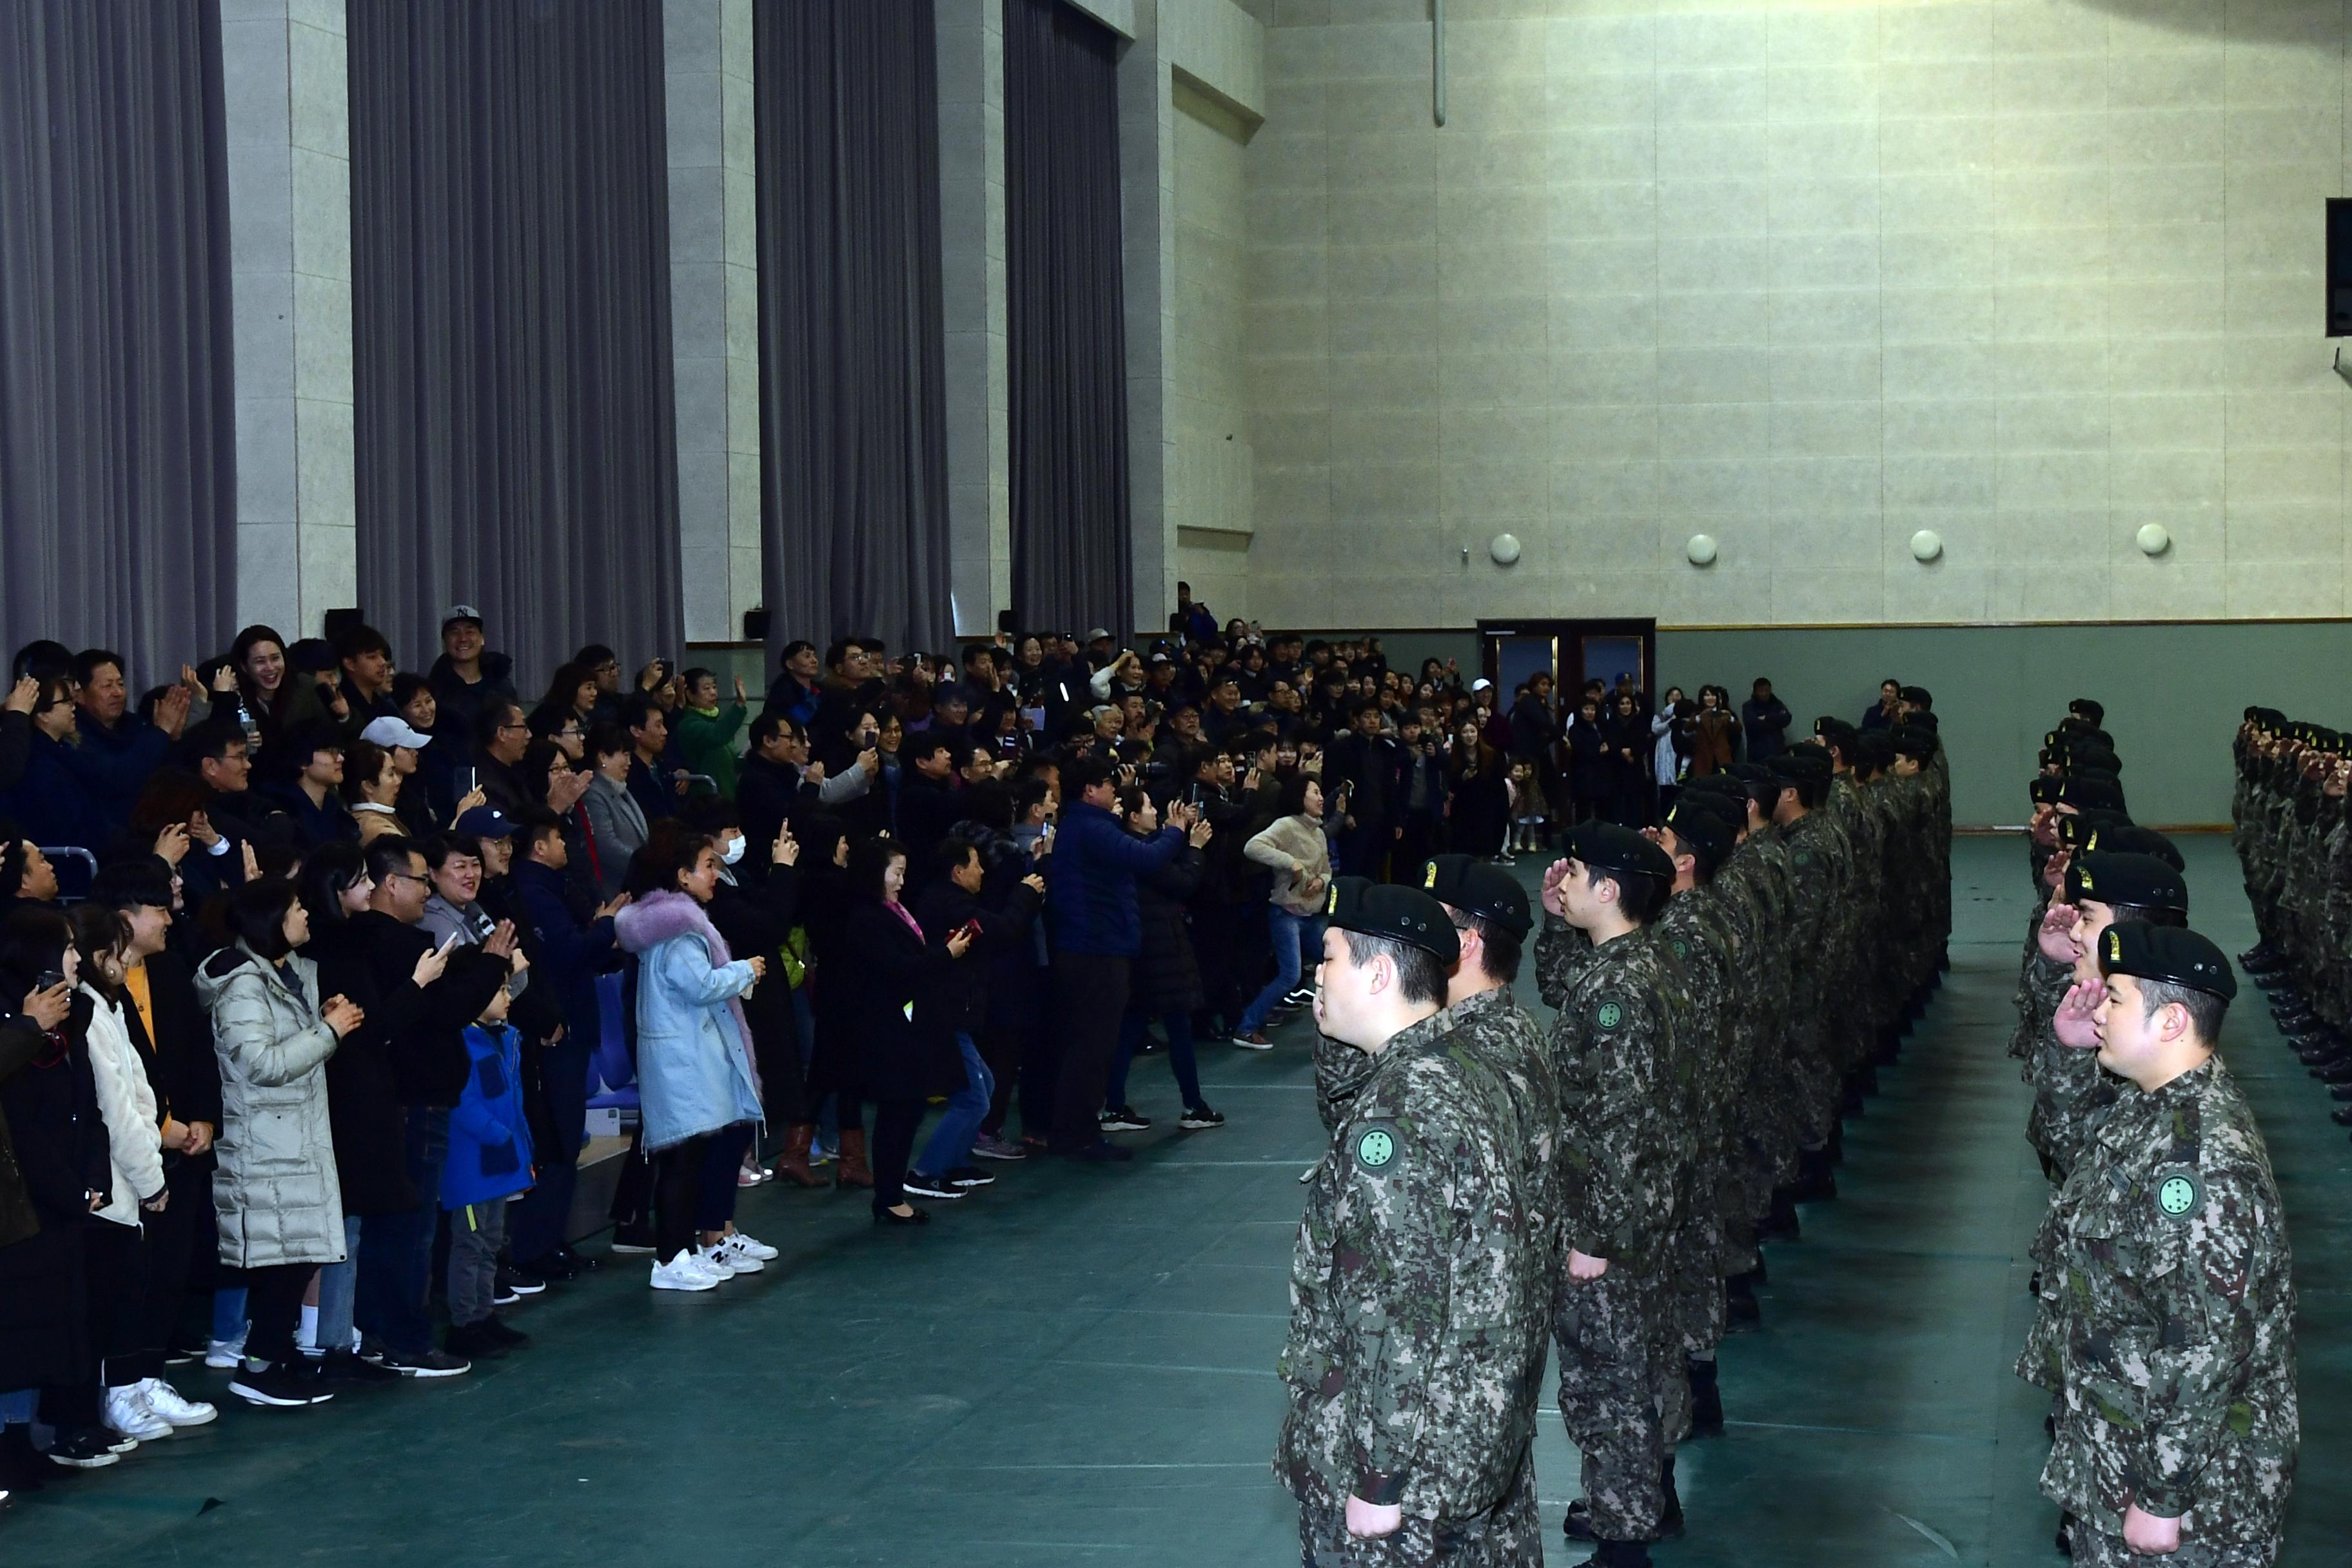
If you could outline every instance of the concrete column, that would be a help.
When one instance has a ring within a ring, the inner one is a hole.
[[[752,0],[663,0],[680,542],[686,634],[689,641],[740,638],[743,614],[761,600],[756,158],[753,110]]]
[[[1118,80],[1122,196],[1131,540],[1132,619],[1139,629],[1161,626],[1174,600],[1175,528],[1166,502],[1171,437],[1167,418],[1167,346],[1173,337],[1174,131],[1169,66],[1161,47],[1165,0],[1133,0],[1130,40],[1118,61]],[[1097,4],[1082,7],[1101,14]]]
[[[238,616],[243,621],[270,623],[289,637],[319,634],[326,610],[357,604],[349,114],[343,0],[222,0],[222,49],[230,206],[238,464]]]
[[[982,637],[993,631],[995,612],[1011,603],[1010,496],[1003,25],[1003,0],[935,0],[938,58],[942,279],[951,591],[957,636]]]

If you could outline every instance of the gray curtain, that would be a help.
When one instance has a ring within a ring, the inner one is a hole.
[[[1024,626],[1078,630],[1094,624],[1126,632],[1133,621],[1118,110],[1114,34],[1059,0],[1004,0],[1004,90],[1012,547],[1014,605]]]
[[[763,584],[771,666],[788,640],[869,632],[897,649],[941,647],[950,636],[936,54],[932,0],[763,0],[755,9],[762,468]]]
[[[79,0],[0,5],[0,605],[8,648],[40,636],[121,652],[138,686],[175,679],[180,665],[224,648],[234,627],[236,516],[230,271],[217,0]]]
[[[349,0],[358,570],[362,605],[409,668],[437,657],[439,616],[452,601],[480,606],[493,644],[513,655],[527,689],[587,640],[608,642],[628,661],[682,652],[661,5],[626,0]]]

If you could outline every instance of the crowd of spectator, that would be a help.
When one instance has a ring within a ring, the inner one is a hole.
[[[1442,849],[1504,858],[1582,817],[1650,821],[1684,777],[1779,751],[1790,717],[1762,680],[1735,719],[1721,687],[1651,703],[1629,679],[1561,706],[1539,675],[1506,703],[1448,660],[1391,668],[1377,637],[1331,642],[1216,620],[1185,591],[1164,636],[1006,634],[947,653],[892,650],[862,635],[792,644],[759,700],[713,672],[583,647],[530,701],[471,606],[452,606],[428,672],[402,671],[385,637],[363,626],[296,641],[261,625],[134,700],[121,657],[39,641],[17,651],[0,728],[0,1488],[96,1467],[216,1411],[174,1386],[173,1369],[202,1359],[246,1402],[290,1410],[383,1382],[452,1378],[529,1342],[499,1310],[597,1267],[568,1244],[591,1095],[626,1085],[636,1110],[612,1213],[614,1253],[646,1256],[655,1289],[704,1292],[778,1256],[734,1223],[737,1194],[763,1181],[865,1192],[877,1225],[919,1226],[1016,1163],[1050,1154],[1109,1166],[1131,1157],[1113,1135],[1152,1126],[1129,1096],[1138,1058],[1167,1060],[1183,1129],[1215,1130],[1196,1056],[1208,1044],[1262,1051],[1305,1005],[1332,876],[1408,877]]]

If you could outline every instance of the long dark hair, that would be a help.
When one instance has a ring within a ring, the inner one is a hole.
[[[357,844],[336,840],[315,848],[302,868],[299,878],[299,895],[314,929],[344,924],[349,918],[341,907],[341,896],[368,874],[368,855]]]
[[[908,851],[904,845],[894,839],[876,836],[859,839],[853,844],[845,873],[846,883],[853,893],[882,902],[885,899],[883,880],[891,860],[906,858]]]

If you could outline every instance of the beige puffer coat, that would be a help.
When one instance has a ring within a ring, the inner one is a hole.
[[[240,943],[206,960],[196,978],[197,991],[210,1012],[222,1085],[223,1121],[217,1135],[214,1193],[222,1262],[246,1268],[341,1261],[344,1256],[344,1227],[323,1066],[340,1044],[336,1033],[320,1018],[315,965],[298,954],[272,966]]]

